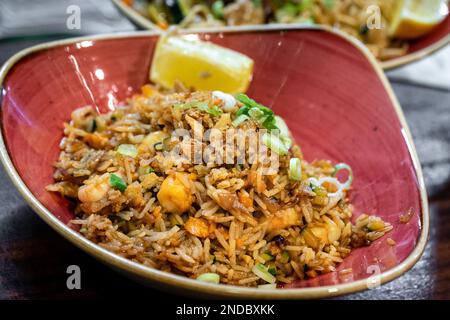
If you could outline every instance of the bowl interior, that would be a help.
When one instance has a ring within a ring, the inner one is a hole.
[[[364,52],[353,44],[332,33],[316,30],[279,31],[199,34],[200,38],[228,47],[246,54],[255,60],[254,78],[248,94],[273,109],[285,119],[308,160],[327,159],[337,162],[346,162],[352,166],[355,177],[351,199],[355,207],[355,217],[363,213],[377,215],[394,225],[394,230],[368,247],[355,249],[337,270],[352,268],[345,273],[336,272],[306,281],[296,282],[289,286],[298,287],[330,285],[368,278],[375,272],[381,272],[399,264],[411,253],[417,243],[421,228],[421,205],[417,173],[412,162],[407,139],[389,90]],[[74,217],[67,201],[54,194],[45,191],[45,186],[52,183],[53,165],[59,153],[58,145],[62,136],[63,122],[68,120],[73,109],[90,104],[103,112],[111,109],[139,90],[140,86],[147,82],[151,59],[157,38],[151,35],[80,41],[50,47],[28,55],[17,62],[8,73],[4,82],[1,115],[2,131],[9,155],[20,177],[34,196],[55,216],[66,224]],[[414,213],[409,223],[400,223],[399,217],[409,210]],[[397,242],[395,246],[387,245],[388,236]]]

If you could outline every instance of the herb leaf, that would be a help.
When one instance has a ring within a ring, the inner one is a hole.
[[[127,185],[123,179],[119,176],[113,173],[111,173],[109,178],[109,182],[112,187],[121,191],[122,192],[124,192],[127,187]]]

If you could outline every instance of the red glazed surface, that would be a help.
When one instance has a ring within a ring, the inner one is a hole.
[[[355,176],[351,198],[355,206],[355,217],[364,212],[377,215],[394,225],[394,230],[371,246],[354,250],[338,270],[352,268],[352,272],[343,276],[333,273],[292,285],[297,287],[329,285],[368,278],[375,272],[381,272],[399,264],[413,251],[419,237],[421,225],[421,205],[417,177],[397,113],[385,86],[373,66],[362,52],[352,44],[333,34],[315,30],[284,31],[220,34],[202,34],[202,38],[245,53],[255,60],[254,78],[248,93],[258,101],[271,107],[285,119],[308,160],[323,158],[351,164]],[[117,39],[86,41],[60,46],[35,53],[19,61],[8,74],[4,82],[1,120],[4,138],[10,156],[16,169],[31,192],[52,214],[65,223],[74,217],[66,200],[45,191],[45,186],[52,182],[53,165],[59,153],[58,145],[62,136],[63,122],[68,120],[73,109],[89,104],[95,105],[100,111],[106,111],[138,90],[146,81],[156,38],[152,36],[143,36]],[[411,208],[415,214],[407,224],[399,223],[399,217]],[[389,237],[396,240],[397,246],[389,246],[385,241]]]

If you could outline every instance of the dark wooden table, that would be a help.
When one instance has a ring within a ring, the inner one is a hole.
[[[30,209],[15,189],[0,165],[0,299],[52,299],[112,298],[125,293],[127,298],[140,297],[174,298],[171,296],[142,286],[116,273],[72,245],[49,227]],[[430,238],[423,257],[411,270],[399,278],[376,289],[341,297],[343,299],[450,299],[450,129],[450,92],[399,83],[393,83],[394,90],[402,105],[413,134],[418,151],[424,170],[430,200],[431,218],[431,231]],[[0,42],[0,64],[18,50],[43,41],[42,39],[30,39]],[[66,286],[66,268],[73,264],[80,266],[82,274],[82,290],[68,290]]]

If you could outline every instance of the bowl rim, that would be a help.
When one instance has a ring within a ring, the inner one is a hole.
[[[101,247],[85,238],[80,234],[66,225],[50,212],[31,192],[21,178],[10,158],[3,135],[3,124],[0,120],[0,159],[9,177],[25,200],[38,215],[54,230],[79,248],[108,265],[132,275],[142,278],[155,284],[162,284],[192,292],[205,293],[209,295],[226,298],[275,299],[305,299],[329,297],[352,293],[368,289],[371,277],[351,282],[317,287],[274,289],[249,288],[232,285],[220,285],[200,282],[189,278],[151,268],[119,256]],[[420,196],[421,212],[421,232],[414,249],[400,264],[377,275],[380,285],[395,279],[413,267],[422,255],[425,248],[429,232],[429,211],[427,195],[421,167],[410,131],[400,105],[384,73],[376,60],[365,46],[344,33],[325,26],[289,26],[274,26],[269,29],[256,26],[233,30],[207,30],[208,33],[219,33],[271,31],[310,30],[331,33],[350,43],[362,53],[374,68],[390,99],[402,127],[403,134],[415,172]],[[0,113],[2,104],[3,83],[12,67],[21,60],[31,54],[52,48],[87,41],[105,40],[159,36],[161,32],[155,31],[137,31],[131,32],[86,36],[53,41],[40,44],[21,50],[6,61],[0,70]],[[190,31],[181,33],[194,33]]]
[[[377,61],[385,71],[392,70],[417,61],[429,56],[450,44],[450,33],[441,39],[430,45],[417,51],[398,57],[384,61]],[[157,32],[162,32],[163,30],[133,9],[126,5],[120,0],[111,0],[112,2],[124,16],[137,26],[149,30],[153,30]],[[281,27],[289,26],[305,26],[305,24],[297,23],[287,24],[277,23],[275,24],[256,25],[234,26],[230,26],[206,28],[198,28],[186,29],[195,32],[208,32],[212,30],[222,29],[225,33],[228,30],[245,30],[249,27],[259,26],[263,30],[270,30],[273,25]],[[333,28],[335,30],[339,29]]]

